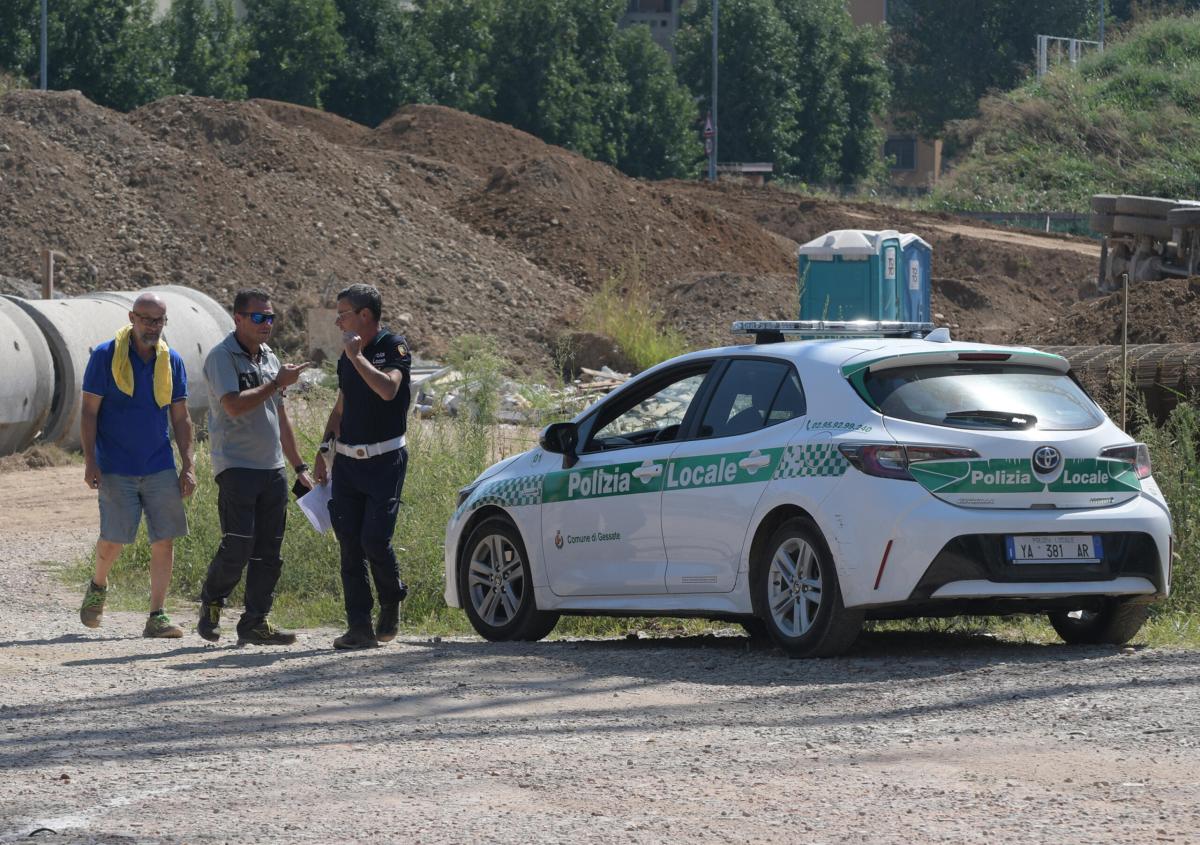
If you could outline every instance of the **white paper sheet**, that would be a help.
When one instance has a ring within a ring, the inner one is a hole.
[[[328,507],[331,497],[332,484],[328,482],[324,484],[318,484],[311,490],[297,500],[299,506],[315,530],[319,533],[324,533],[331,528],[331,521]]]

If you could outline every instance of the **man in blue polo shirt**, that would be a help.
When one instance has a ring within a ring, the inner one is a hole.
[[[187,408],[187,379],[183,359],[161,339],[167,319],[165,302],[154,293],[141,293],[129,314],[130,324],[119,329],[114,340],[95,346],[84,374],[82,389],[81,442],[85,460],[85,484],[99,491],[100,536],[96,546],[95,571],[79,612],[82,624],[94,628],[100,625],[105,604],[108,575],[124,546],[133,542],[144,511],[151,548],[150,577],[150,615],[143,632],[144,637],[179,638],[183,630],[172,624],[163,610],[173,566],[173,540],[188,533],[182,499],[195,490],[191,424]],[[169,418],[183,463],[177,476],[168,430]]]
[[[342,579],[348,631],[333,642],[335,649],[368,649],[395,638],[398,630],[399,607],[408,592],[402,582],[392,542],[408,460],[405,437],[410,393],[411,354],[405,338],[380,327],[382,304],[379,291],[370,285],[354,284],[337,295],[337,323],[344,335],[344,353],[338,360],[339,390],[316,461],[314,479],[319,483],[329,482],[329,462],[336,453],[336,468],[332,473],[331,522],[340,546]],[[373,579],[381,608],[373,628],[371,619]]]

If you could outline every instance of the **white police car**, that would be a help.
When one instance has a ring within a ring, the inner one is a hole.
[[[446,602],[465,609],[475,630],[489,640],[537,640],[550,632],[561,614],[697,616],[741,621],[796,656],[834,656],[851,646],[865,619],[1045,612],[1062,638],[1070,643],[1121,643],[1137,633],[1152,602],[1168,595],[1173,537],[1168,508],[1152,476],[1148,452],[1114,425],[1069,375],[1066,359],[1030,349],[952,342],[945,330],[896,338],[855,333],[885,329],[908,332],[914,325],[741,323],[734,329],[777,342],[785,331],[839,329],[845,337],[720,348],[684,355],[645,371],[567,423],[549,425],[533,450],[497,463],[462,491],[446,535]]]

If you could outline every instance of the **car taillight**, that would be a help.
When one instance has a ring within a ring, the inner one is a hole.
[[[1107,448],[1099,454],[1103,458],[1120,461],[1129,464],[1140,480],[1152,476],[1152,469],[1149,451],[1146,445],[1141,443]]]
[[[838,444],[839,451],[857,469],[868,475],[901,480],[915,480],[909,471],[909,465],[930,461],[971,459],[980,457],[976,451],[968,448],[899,444]]]

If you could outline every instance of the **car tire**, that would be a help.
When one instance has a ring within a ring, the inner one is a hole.
[[[864,616],[862,611],[848,610],[844,606],[836,569],[824,538],[810,519],[794,516],[775,530],[752,566],[751,579],[752,601],[755,613],[774,642],[792,657],[830,657],[840,655],[850,648],[861,630]]]
[[[1119,645],[1129,642],[1138,632],[1148,617],[1149,605],[1141,601],[1109,599],[1100,611],[1056,611],[1048,614],[1049,620],[1055,630],[1066,643],[1075,645],[1088,644],[1106,644]]]
[[[490,641],[534,641],[542,639],[551,632],[557,623],[559,614],[538,610],[525,546],[519,532],[511,522],[503,518],[493,517],[483,521],[472,530],[463,547],[458,566],[458,582],[460,601],[472,626],[479,635]]]

